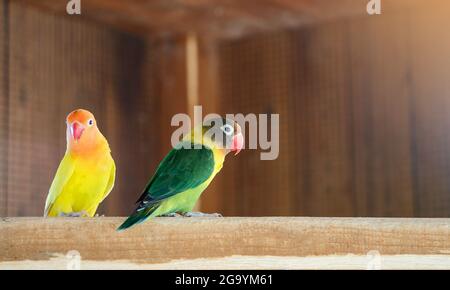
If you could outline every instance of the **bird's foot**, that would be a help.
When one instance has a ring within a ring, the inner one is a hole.
[[[184,215],[182,216],[187,217],[223,217],[223,215],[219,213],[214,213],[208,214],[210,213],[194,212],[187,212],[182,214]]]
[[[87,212],[83,211],[79,212],[75,212],[65,213],[61,213],[60,212],[59,217],[83,217],[88,216]]]
[[[99,218],[104,217],[106,216],[102,214],[103,215],[99,215],[97,212],[97,215],[96,213],[94,217],[101,217]]]
[[[162,215],[160,216],[163,217],[180,217],[181,215],[175,212],[176,213],[170,213]]]

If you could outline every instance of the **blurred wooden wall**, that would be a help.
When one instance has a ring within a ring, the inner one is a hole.
[[[218,46],[220,112],[267,113],[280,113],[280,155],[277,161],[260,161],[258,151],[247,151],[225,166],[223,174],[219,177],[220,189],[204,197],[203,204],[209,212],[222,209],[225,215],[387,216],[449,217],[450,212],[450,13],[449,4],[402,10],[377,16],[358,16],[287,31],[255,35],[237,40],[221,42]]]
[[[201,210],[232,215],[391,216],[450,217],[450,35],[449,4],[384,12],[378,16],[361,15],[325,21],[296,28],[253,33],[230,39],[198,35],[198,97],[194,102],[204,107],[204,113],[280,113],[280,157],[274,161],[261,161],[259,150],[246,150],[236,157],[229,157],[222,172],[202,196]],[[117,28],[80,18],[72,18],[3,0],[0,5],[0,216],[41,215],[48,188],[65,148],[65,115],[76,107],[84,107],[95,112],[102,130],[108,138],[118,166],[117,186],[99,211],[108,215],[125,215],[130,211],[136,198],[161,159],[170,150],[171,118],[176,113],[188,112],[192,103],[187,94],[187,69],[186,34],[128,34]]]
[[[118,166],[118,178],[114,193],[109,197],[100,210],[109,214],[124,215],[132,209],[134,196],[143,188],[145,182],[156,165],[158,148],[155,144],[159,131],[155,103],[155,86],[148,74],[156,56],[149,53],[148,43],[142,39],[93,23],[70,19],[1,0],[0,4],[1,40],[1,102],[0,110],[1,122],[0,171],[1,177],[0,214],[4,216],[42,215],[46,194],[65,149],[65,116],[75,108],[86,108],[95,113],[100,128],[108,139]]]

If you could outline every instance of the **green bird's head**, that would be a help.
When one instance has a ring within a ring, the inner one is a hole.
[[[244,147],[244,140],[240,125],[236,122],[232,120],[224,118],[214,118],[205,120],[201,126],[196,126],[189,137],[191,141],[198,144],[202,144],[216,150],[221,150],[226,154],[233,152],[237,155]]]

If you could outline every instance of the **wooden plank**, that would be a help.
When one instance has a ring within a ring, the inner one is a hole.
[[[450,269],[450,219],[391,219],[369,218],[323,218],[276,217],[272,218],[157,218],[125,232],[118,233],[114,230],[124,219],[122,218],[67,219],[19,218],[3,218],[0,223],[0,268],[13,267],[12,262],[30,261],[36,265],[54,262],[53,258],[64,257],[70,251],[77,251],[85,263],[104,262],[112,268],[117,261],[119,267],[133,266],[138,267],[192,268],[208,265],[219,268],[235,267],[245,265],[246,261],[262,262],[265,268],[299,268],[317,261],[316,267],[337,257],[365,258],[369,255],[380,255],[380,259],[392,259],[392,255],[403,255],[403,263],[396,267],[421,267],[411,257],[435,258],[442,263],[434,265]],[[246,268],[259,268],[256,263],[252,263]],[[302,262],[301,257],[309,257]],[[353,267],[359,263],[355,259]]]
[[[384,255],[380,257],[371,254],[365,255],[315,256],[304,257],[237,256],[222,258],[216,258],[185,260],[177,260],[165,263],[153,264],[135,263],[123,261],[104,261],[78,260],[78,256],[71,252],[65,256],[56,256],[48,260],[42,261],[22,261],[0,262],[0,269],[7,270],[73,270],[77,269],[86,270],[196,270],[317,270],[436,270],[450,270],[450,257],[446,255]]]

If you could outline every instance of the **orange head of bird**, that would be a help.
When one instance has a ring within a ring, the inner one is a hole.
[[[81,109],[77,109],[69,114],[66,119],[67,127],[67,138],[68,146],[71,150],[76,151],[83,151],[88,150],[97,146],[104,138],[101,134],[97,126],[97,123],[93,114],[87,110]]]

